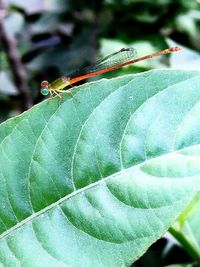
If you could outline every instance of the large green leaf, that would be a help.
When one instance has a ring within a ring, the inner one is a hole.
[[[145,252],[149,246],[165,232],[200,188],[200,94],[200,72],[195,72],[162,70],[127,76],[111,80],[103,80],[80,87],[71,95],[63,95],[61,102],[57,99],[47,100],[21,115],[2,124],[0,128],[0,229],[1,233],[0,248],[0,261],[3,266],[107,266],[128,266]]]

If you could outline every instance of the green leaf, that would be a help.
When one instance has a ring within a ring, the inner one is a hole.
[[[200,115],[199,108],[200,92],[199,88],[200,72],[160,70],[109,80],[103,80],[82,86],[73,91],[73,95],[64,94],[62,99],[47,100],[21,115],[2,124],[0,128],[0,193],[0,229],[1,233],[0,248],[0,262],[5,266],[92,266],[128,266],[144,253],[171,225],[200,188]]]

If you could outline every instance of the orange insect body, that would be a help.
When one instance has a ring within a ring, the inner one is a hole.
[[[50,94],[51,96],[56,95],[60,96],[61,92],[72,93],[68,90],[64,91],[64,88],[77,82],[88,78],[108,72],[116,70],[123,67],[137,62],[155,57],[166,54],[179,51],[182,49],[179,47],[172,47],[161,51],[135,59],[136,54],[136,50],[133,48],[122,48],[121,50],[106,57],[103,60],[99,61],[94,65],[81,69],[81,70],[71,74],[67,77],[63,76],[57,79],[53,82],[50,85],[48,81],[42,81],[40,92],[44,95]]]

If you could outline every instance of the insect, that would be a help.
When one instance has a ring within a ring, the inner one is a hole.
[[[71,93],[71,90],[63,90],[64,88],[77,82],[94,76],[102,74],[107,72],[116,70],[123,67],[137,62],[155,57],[173,52],[181,51],[181,47],[171,47],[152,54],[147,55],[139,58],[136,58],[137,53],[136,49],[132,48],[124,48],[112,54],[97,62],[93,65],[81,69],[72,73],[67,76],[62,76],[51,83],[47,81],[42,81],[40,91],[42,95],[49,95],[49,93],[52,98],[55,94],[56,95],[61,98],[61,93],[65,92],[66,93]]]

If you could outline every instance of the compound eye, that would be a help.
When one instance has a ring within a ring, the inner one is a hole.
[[[43,88],[40,90],[41,94],[45,96],[49,94],[49,90],[47,88]]]
[[[46,81],[42,81],[41,84],[41,88],[48,88],[49,84],[49,82],[45,80]]]
[[[49,82],[47,81],[43,81],[41,84],[41,86],[40,91],[42,95],[46,95],[45,96],[49,94]]]

